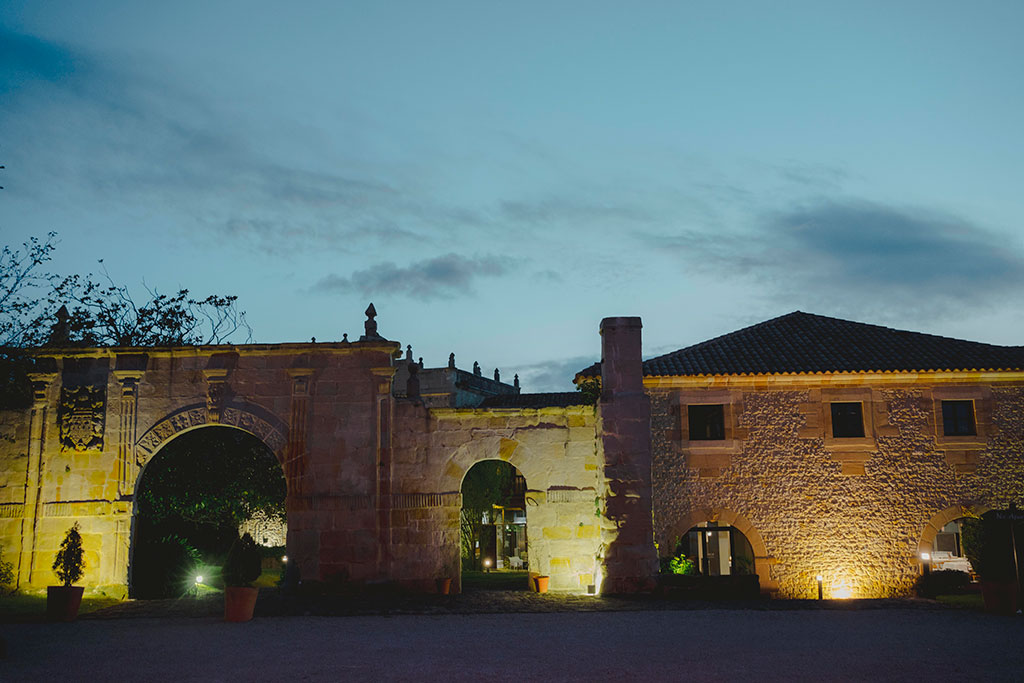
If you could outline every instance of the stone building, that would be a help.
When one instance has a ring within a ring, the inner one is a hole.
[[[830,597],[903,594],[920,570],[921,552],[957,553],[956,519],[1024,499],[1024,349],[965,342],[797,313],[643,362],[639,318],[608,318],[601,322],[601,363],[579,374],[601,378],[598,405],[586,405],[580,393],[522,394],[514,384],[453,367],[428,368],[378,333],[372,306],[359,341],[162,348],[45,348],[38,351],[31,408],[0,413],[0,542],[24,589],[53,583],[50,565],[66,528],[80,522],[87,556],[85,585],[118,594],[131,582],[136,491],[149,463],[179,434],[215,425],[247,430],[277,456],[287,483],[287,553],[306,579],[396,582],[429,591],[438,577],[459,578],[459,522],[463,478],[480,460],[506,460],[525,480],[526,533],[531,572],[550,576],[551,590],[625,592],[651,588],[657,571],[657,548],[667,556],[683,543],[705,573],[756,572],[763,590],[787,597],[811,597],[819,574]]]
[[[762,588],[786,597],[817,597],[817,576],[822,576],[825,597],[878,597],[908,593],[925,560],[938,563],[961,556],[957,519],[1024,500],[1024,349],[968,342],[797,312],[643,362],[644,388],[651,401],[655,535],[663,555],[688,540],[689,552],[714,573],[750,570],[739,561],[750,554]],[[596,375],[597,365],[580,375]]]

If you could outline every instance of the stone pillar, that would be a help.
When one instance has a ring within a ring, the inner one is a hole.
[[[37,527],[42,514],[41,490],[43,474],[43,453],[45,449],[45,439],[49,410],[49,391],[50,385],[56,377],[56,373],[33,373],[29,375],[33,388],[33,402],[30,415],[30,425],[23,513],[21,529],[21,544],[18,564],[17,587],[25,587],[31,585],[37,536]]]
[[[637,317],[615,317],[602,320],[600,329],[602,337],[602,392],[600,404],[601,433],[604,455],[605,512],[602,534],[603,550],[603,593],[630,593],[654,588],[658,564],[657,555],[654,545],[651,472],[652,460],[649,400],[643,390],[641,335],[642,321]]]
[[[127,371],[115,370],[114,375],[121,384],[120,411],[118,446],[118,491],[119,497],[124,498],[133,495],[135,482],[137,475],[137,465],[134,450],[136,438],[137,420],[138,383],[143,373],[138,371]]]
[[[388,573],[390,564],[391,532],[391,509],[392,479],[391,426],[393,419],[392,407],[393,403],[391,394],[393,377],[396,371],[396,367],[376,367],[371,369],[377,380],[376,412],[377,416],[377,477],[376,490],[377,518],[377,567],[378,577]]]

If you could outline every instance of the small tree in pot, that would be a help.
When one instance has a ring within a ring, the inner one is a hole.
[[[232,622],[244,622],[252,618],[259,589],[251,585],[262,573],[262,558],[259,549],[250,534],[246,533],[232,545],[223,567],[222,574],[225,584],[225,620]]]
[[[47,615],[50,620],[59,621],[72,621],[76,618],[85,588],[71,585],[81,579],[84,573],[85,564],[83,544],[77,521],[67,532],[53,563],[52,568],[63,585],[47,587]]]

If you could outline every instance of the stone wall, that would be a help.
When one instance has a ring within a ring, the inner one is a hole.
[[[823,575],[826,596],[880,597],[907,593],[920,571],[919,552],[928,549],[938,527],[967,513],[1024,502],[1024,391],[1018,382],[1000,383],[997,376],[984,383],[949,373],[943,376],[852,378],[845,383],[835,377],[754,382],[745,378],[707,380],[703,386],[651,387],[655,531],[662,553],[667,554],[682,534],[701,521],[737,526],[752,542],[762,586],[785,597],[816,598],[816,575]],[[686,405],[694,403],[725,403],[727,438],[724,442],[691,442],[686,435]],[[943,437],[940,400],[963,397],[975,399],[978,437]],[[866,437],[848,440],[831,438],[829,401],[863,400]]]
[[[530,409],[429,409],[408,401],[398,403],[392,476],[395,483],[390,527],[391,578],[427,588],[435,577],[452,577],[458,586],[459,566],[459,518],[463,477],[475,463],[490,459],[507,461],[526,479],[527,544],[531,572],[550,576],[550,590],[585,591],[599,571],[600,526],[597,499],[602,493],[601,445],[597,438],[599,420],[592,406]]]

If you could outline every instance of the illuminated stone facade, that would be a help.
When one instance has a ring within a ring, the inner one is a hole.
[[[360,342],[141,349],[69,349],[40,351],[31,409],[0,413],[0,542],[24,589],[53,583],[50,566],[65,531],[76,521],[81,524],[87,564],[84,585],[118,593],[130,582],[134,493],[147,464],[177,434],[211,425],[233,426],[258,436],[278,457],[287,481],[287,553],[306,579],[392,580],[419,590],[432,590],[437,577],[459,578],[459,519],[463,476],[477,462],[494,458],[512,463],[524,478],[530,572],[550,576],[551,590],[627,592],[650,588],[658,568],[654,539],[665,555],[690,528],[705,522],[736,529],[750,542],[762,590],[786,597],[815,597],[817,575],[823,575],[826,597],[875,597],[907,593],[921,569],[920,559],[944,524],[969,513],[1024,500],[1024,370],[859,371],[855,369],[737,372],[641,362],[639,318],[609,318],[602,322],[602,396],[597,406],[579,405],[578,394],[519,396],[517,387],[449,368],[424,369],[418,390],[398,344],[379,337],[371,318]],[[691,405],[721,405],[722,431],[714,440],[691,438],[688,412]],[[970,402],[976,429],[968,436],[944,436],[942,401]],[[834,436],[831,403],[862,405],[863,436]],[[812,338],[807,348],[826,347]]]
[[[433,394],[428,401],[393,381],[401,361],[399,344],[378,337],[372,315],[360,342],[139,349],[52,349],[39,352],[33,407],[23,412],[0,414],[0,534],[5,559],[15,563],[20,588],[44,587],[55,580],[49,567],[67,528],[79,521],[86,553],[85,586],[121,594],[130,580],[135,491],[148,463],[178,434],[212,425],[235,427],[258,436],[279,459],[287,482],[287,554],[305,579],[391,580],[429,591],[438,577],[459,578],[459,519],[462,478],[474,463],[488,459],[508,460],[525,477],[530,571],[550,577],[550,589],[582,592],[603,584],[620,592],[647,586],[655,559],[651,530],[649,422],[643,391],[609,391],[603,407],[577,405],[531,408],[430,407],[463,405],[475,385],[453,381],[451,401]],[[601,326],[607,354],[625,353],[639,386],[640,348],[639,319],[608,319]],[[518,394],[518,388],[474,375],[484,395]],[[617,431],[611,442],[602,426],[602,410],[613,416]]]

